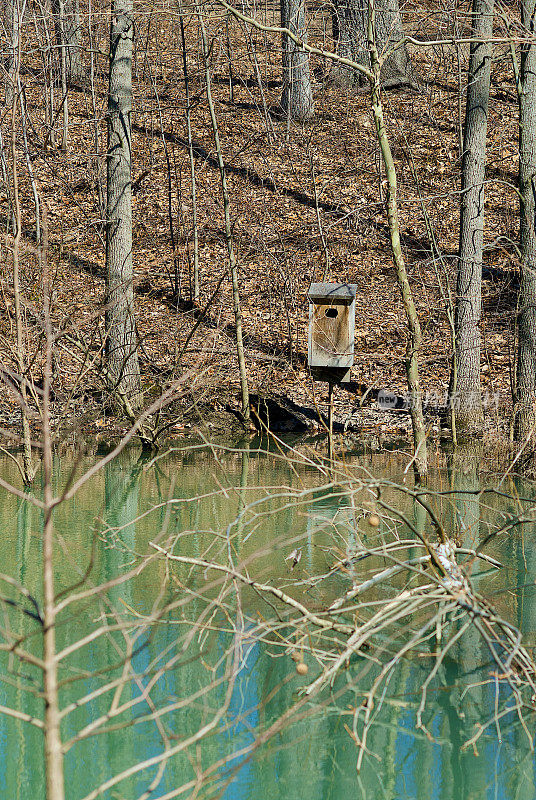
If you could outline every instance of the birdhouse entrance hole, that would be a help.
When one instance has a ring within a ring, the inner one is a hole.
[[[335,308],[328,308],[325,313],[325,316],[331,318],[336,318],[338,315],[338,310]]]

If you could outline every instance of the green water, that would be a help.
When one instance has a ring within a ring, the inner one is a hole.
[[[526,730],[512,711],[487,728],[474,747],[462,748],[478,727],[492,719],[496,705],[508,703],[506,691],[489,679],[495,668],[477,632],[470,628],[449,653],[430,688],[425,720],[430,736],[414,727],[420,691],[433,663],[432,645],[409,652],[390,677],[383,704],[368,733],[367,750],[360,773],[356,773],[357,749],[351,734],[355,710],[380,667],[353,658],[330,689],[301,704],[287,720],[284,713],[304,698],[300,691],[321,672],[310,627],[290,628],[288,611],[212,571],[155,558],[138,574],[90,598],[74,602],[59,616],[58,651],[85,637],[89,640],[62,659],[60,670],[66,789],[68,800],[91,798],[95,789],[125,770],[133,772],[94,796],[105,798],[225,797],[230,800],[383,798],[390,800],[495,798],[533,800],[536,796],[531,712],[526,713]],[[69,595],[112,580],[136,566],[157,539],[178,554],[230,565],[260,581],[276,584],[315,609],[324,608],[352,585],[348,570],[338,570],[314,586],[308,578],[329,573],[336,553],[342,560],[358,538],[367,546],[398,531],[396,515],[384,512],[379,532],[363,523],[373,501],[371,492],[355,488],[373,476],[383,479],[382,499],[432,536],[432,523],[395,484],[410,484],[405,457],[347,456],[335,477],[320,467],[314,451],[289,463],[279,452],[183,447],[148,461],[133,447],[106,465],[55,511],[57,590]],[[466,547],[473,547],[510,515],[531,511],[532,486],[505,480],[500,486],[507,496],[475,494],[483,485],[478,457],[460,460],[432,476],[435,510],[444,527]],[[491,541],[485,551],[505,564],[499,571],[483,564],[473,572],[474,585],[521,631],[529,644],[536,642],[536,527],[529,523]],[[2,559],[0,571],[25,586],[38,603],[40,592],[42,514],[28,503],[1,490]],[[44,797],[43,733],[23,720],[0,717],[0,797],[13,800]],[[4,652],[1,659],[0,704],[42,718],[39,670]],[[40,655],[39,625],[10,587],[2,586],[2,641],[18,639],[29,652]],[[76,462],[66,455],[54,461],[54,492],[59,495],[74,470],[79,477],[98,457]],[[295,646],[309,667],[307,676],[297,676],[290,652]],[[3,479],[19,485],[14,464],[6,458],[0,464]],[[164,738],[173,754],[158,774]],[[285,558],[295,546],[302,552],[295,570]],[[133,651],[128,674],[122,669],[127,640]],[[69,591],[91,564],[89,583]],[[92,736],[92,726],[100,718],[103,730]],[[156,761],[145,769],[134,767],[149,759]],[[150,703],[140,698],[150,684]],[[371,601],[379,598],[383,589],[370,592]],[[166,709],[155,724],[154,710]],[[368,571],[368,562],[354,569]]]

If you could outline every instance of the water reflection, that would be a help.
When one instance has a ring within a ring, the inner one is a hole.
[[[253,800],[261,794],[281,800],[361,798],[384,800],[467,800],[484,797],[530,800],[536,796],[534,761],[527,735],[513,713],[501,719],[499,734],[492,724],[474,747],[462,747],[494,714],[498,700],[491,661],[473,624],[451,649],[431,687],[425,722],[433,740],[414,726],[421,689],[436,656],[434,640],[401,661],[390,682],[387,698],[370,732],[362,772],[356,775],[356,745],[352,735],[353,715],[381,666],[351,662],[328,692],[302,707],[300,717],[252,753],[257,737],[300,697],[299,692],[320,670],[306,650],[311,631],[304,625],[296,642],[304,648],[310,672],[305,678],[296,674],[283,619],[278,631],[281,647],[256,635],[268,610],[255,593],[243,588],[221,595],[220,611],[209,616],[206,631],[190,636],[188,650],[182,651],[188,625],[203,612],[202,592],[217,599],[222,589],[212,575],[180,567],[167,585],[169,565],[159,562],[133,580],[113,587],[104,601],[78,608],[67,618],[59,636],[61,646],[90,630],[102,614],[113,619],[118,608],[134,624],[134,614],[148,614],[164,590],[175,609],[141,641],[132,666],[142,684],[127,680],[119,698],[126,705],[140,696],[143,683],[164,657],[176,659],[151,691],[153,705],[176,703],[177,708],[163,719],[170,742],[179,743],[208,723],[230,690],[228,708],[213,732],[196,747],[171,759],[153,798],[170,797],[183,784],[193,782],[185,796],[221,796],[229,800]],[[92,582],[106,581],[126,570],[163,529],[176,543],[177,551],[201,558],[209,555],[252,570],[258,580],[298,578],[294,591],[325,606],[367,567],[358,562],[311,587],[309,576],[329,573],[334,563],[326,550],[335,544],[342,563],[378,533],[363,527],[363,507],[350,486],[351,469],[357,479],[372,463],[351,462],[328,489],[330,477],[306,464],[292,466],[277,456],[246,446],[237,452],[204,450],[170,453],[152,463],[140,460],[137,449],[126,450],[58,513],[57,528],[66,557],[58,559],[58,588],[72,584],[89,564],[97,535]],[[136,706],[117,721],[127,727],[74,744],[66,755],[66,782],[70,800],[82,799],[107,777],[162,751],[162,733],[154,722],[141,719],[146,710]],[[428,498],[446,529],[466,548],[475,548],[500,516],[517,510],[516,502],[481,495],[480,452],[475,448],[453,454],[444,473],[436,475],[430,490],[451,490],[449,496]],[[493,543],[488,551],[511,567],[497,572],[473,565],[475,588],[496,598],[498,606],[530,637],[535,631],[536,527],[528,525]],[[0,718],[0,790],[6,798],[28,799],[42,796],[41,734],[18,720]],[[28,505],[5,494],[0,498],[4,569],[39,595],[40,515]],[[63,673],[62,705],[73,704],[98,689],[104,673],[112,678],[119,673],[124,636],[118,629],[72,654]],[[66,716],[62,734],[66,742],[110,708],[110,696],[103,693]],[[386,485],[385,498],[404,513],[420,534],[434,533],[424,506]],[[100,795],[105,798],[139,798],[156,772],[153,766]],[[39,712],[40,702],[5,681],[0,690],[0,703]],[[241,634],[241,654],[233,683],[228,680],[226,654],[232,650],[236,630]],[[196,774],[225,758],[217,778],[195,788]],[[391,457],[391,466],[374,463],[375,474],[399,480],[401,464]],[[15,613],[11,623],[22,636],[32,633],[32,619]],[[304,551],[293,573],[285,557],[297,545]],[[58,487],[71,465],[66,460],[56,465]],[[12,676],[17,668],[4,656],[3,673]],[[447,623],[443,636],[451,636],[459,629]],[[517,485],[518,492],[526,497],[533,487]],[[380,536],[397,525],[386,519]],[[399,525],[400,537],[411,533]],[[195,702],[179,705],[194,694]]]

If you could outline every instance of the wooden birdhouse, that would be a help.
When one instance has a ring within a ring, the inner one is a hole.
[[[340,283],[312,283],[309,289],[308,295],[310,303],[309,310],[309,325],[308,356],[309,366],[314,378],[332,383],[350,382],[350,369],[353,364],[354,352],[355,304],[356,285]]]

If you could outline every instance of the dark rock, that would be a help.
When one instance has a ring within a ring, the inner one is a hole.
[[[250,394],[251,415],[255,426],[261,431],[269,430],[275,432],[305,433],[313,429],[318,422],[315,414],[311,410],[299,406],[286,397],[276,396],[265,397],[258,394]]]

